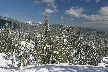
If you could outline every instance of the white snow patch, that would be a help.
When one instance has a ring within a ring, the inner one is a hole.
[[[11,63],[11,61],[9,60],[5,60],[6,55],[4,53],[0,53],[0,67],[10,67],[8,65],[12,64]],[[1,72],[1,71],[0,70],[0,72]]]
[[[5,60],[5,56],[7,56],[3,53],[0,53],[0,72],[108,72],[108,68],[106,67],[97,66],[83,65],[69,65],[68,63],[54,64],[40,65],[36,66],[38,65],[28,65],[27,67],[17,68],[11,69],[9,66],[10,63],[11,65],[11,61],[7,60]]]
[[[21,41],[21,46],[25,47],[26,45],[26,41]]]

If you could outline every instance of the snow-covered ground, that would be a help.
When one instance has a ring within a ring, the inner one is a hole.
[[[97,66],[83,65],[69,65],[65,63],[63,64],[56,64],[42,65],[36,66],[38,65],[30,65],[26,67],[22,68],[22,70],[18,68],[12,68],[14,69],[10,68],[11,61],[7,60],[5,60],[5,54],[1,53],[0,54],[0,72],[108,72],[108,68],[106,67]]]

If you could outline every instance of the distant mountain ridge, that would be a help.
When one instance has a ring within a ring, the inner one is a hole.
[[[8,18],[0,16],[0,28],[6,27],[5,23],[6,24],[7,23],[9,27],[12,27],[12,25],[14,29],[21,29],[25,30],[35,27],[33,24],[33,26],[27,23],[22,22],[17,20],[11,19],[13,18]]]
[[[9,25],[9,27],[12,27],[12,24],[14,29],[23,29],[23,30],[29,30],[29,29],[31,30],[32,29],[34,30],[34,29],[38,29],[38,31],[42,29],[42,25],[44,24],[42,22],[35,23],[31,25],[29,23],[21,22],[17,20],[15,20],[11,18],[2,17],[2,16],[0,16],[0,28],[5,27],[6,22]],[[67,27],[72,27],[77,29],[78,28],[79,30],[81,29],[85,29],[85,30],[92,30],[92,31],[104,31],[104,30],[101,30],[101,29],[94,29],[94,28],[73,27],[73,26],[67,26]],[[51,24],[50,27],[54,28],[55,26],[56,28],[60,28],[60,26],[65,24]],[[105,29],[105,31],[108,31]],[[81,28],[79,29],[79,28]],[[65,25],[66,26],[66,25]]]
[[[6,18],[0,17],[0,27],[5,27],[6,22],[9,26],[10,28],[12,25],[13,23],[13,27],[16,28],[20,28],[20,22],[16,20],[10,18]]]

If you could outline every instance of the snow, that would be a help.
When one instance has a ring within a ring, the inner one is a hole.
[[[39,22],[39,24],[42,24],[42,22]]]
[[[108,68],[106,68],[95,66],[83,66],[85,65],[79,66],[81,65],[72,66],[58,65],[47,65],[37,66],[31,65],[31,66],[23,68],[22,70],[16,69],[6,69],[0,68],[0,71],[3,72],[108,72]]]
[[[0,67],[8,67],[11,63],[11,61],[9,60],[5,60],[5,56],[6,56],[4,53],[0,53]]]
[[[23,65],[21,62],[21,66],[18,68],[17,66],[13,66],[16,68],[11,68],[12,63],[11,62],[10,60],[5,60],[5,56],[7,56],[3,53],[0,53],[0,72],[108,72],[108,68],[105,66],[108,66],[107,62],[108,64],[108,57],[103,57],[101,64],[100,62],[98,66],[83,65],[72,65],[74,64],[69,65],[68,63],[52,64],[42,65],[36,66],[38,65],[28,65],[27,67],[23,67]],[[28,49],[32,49],[34,46],[34,42],[32,41],[28,42],[24,41],[21,41],[21,49],[28,48]],[[54,51],[54,53],[58,53],[58,51]],[[75,50],[74,49],[73,53],[77,52]],[[30,58],[29,56],[30,60],[32,59],[31,55]],[[66,42],[65,38],[64,41],[65,42]],[[48,44],[47,47],[49,47]],[[15,63],[17,63],[16,61]]]
[[[98,66],[100,66],[104,67],[108,66],[108,64],[104,63],[99,63]]]
[[[108,67],[108,57],[103,57],[101,63],[97,64],[100,66],[104,67]]]
[[[25,46],[24,47],[26,46],[26,41],[21,41],[21,46]]]
[[[5,60],[5,56],[7,56],[3,53],[0,53],[0,72],[108,72],[108,68],[106,67],[97,66],[83,65],[68,65],[68,63],[54,64],[40,65],[39,66],[33,65],[29,65],[26,67],[20,69],[16,67],[17,68],[11,68],[10,69],[9,64],[11,64],[11,61],[7,60]]]
[[[102,62],[108,63],[108,57],[103,57]]]

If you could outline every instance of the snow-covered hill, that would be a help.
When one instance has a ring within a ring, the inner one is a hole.
[[[12,68],[14,69],[10,68],[9,64],[12,62],[8,60],[5,60],[5,54],[4,53],[0,53],[0,72],[108,72],[108,68],[106,67],[97,66],[83,65],[68,65],[67,63],[57,64],[42,65],[29,65],[26,67],[21,69],[17,68]]]

